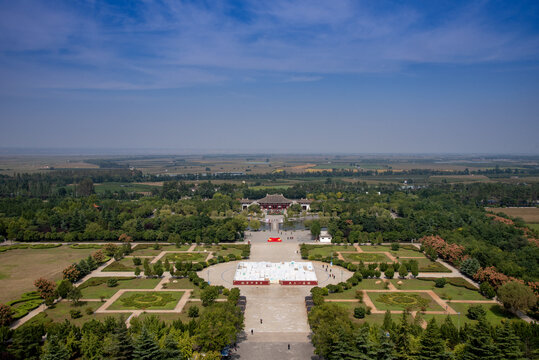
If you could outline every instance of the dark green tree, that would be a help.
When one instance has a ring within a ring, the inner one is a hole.
[[[419,360],[442,359],[449,359],[450,357],[446,350],[444,341],[441,336],[440,331],[436,323],[434,317],[428,324],[426,329],[423,333],[420,339],[420,346],[419,353],[417,357]]]
[[[376,355],[376,359],[379,360],[394,360],[395,358],[393,354],[394,345],[390,338],[389,333],[389,332],[382,331],[379,340],[379,347],[377,348]]]
[[[502,327],[498,328],[495,338],[496,340],[496,345],[501,358],[509,360],[515,360],[523,358],[523,354],[520,347],[521,341],[514,331],[511,325],[508,321],[505,321]]]
[[[394,347],[395,359],[400,360],[406,360],[410,359],[411,352],[410,335],[410,327],[408,321],[408,316],[407,312],[403,312],[401,320],[399,324],[393,333],[394,337],[393,341],[395,345]]]
[[[48,338],[43,347],[43,352],[40,358],[42,360],[66,360],[70,359],[70,354],[66,347],[59,339],[57,335],[53,335]]]
[[[110,341],[105,342],[103,352],[106,358],[117,360],[125,360],[132,359],[133,349],[132,340],[128,332],[128,330],[123,320],[123,319],[118,320],[111,337],[108,340]]]
[[[458,330],[455,326],[449,315],[448,315],[440,327],[440,333],[443,339],[445,339],[448,343],[448,344],[451,348],[458,344],[459,340],[459,335]]]
[[[354,341],[356,350],[353,359],[366,360],[375,359],[377,355],[376,350],[373,343],[369,339],[369,325],[362,327],[355,331]]]
[[[159,360],[162,358],[162,354],[158,344],[152,335],[151,336],[146,327],[143,327],[141,333],[135,342],[134,346],[133,355],[133,359],[138,360]]]
[[[464,358],[466,360],[491,360],[500,359],[497,355],[497,349],[493,342],[490,325],[484,317],[482,317],[477,324],[473,327],[466,343]]]

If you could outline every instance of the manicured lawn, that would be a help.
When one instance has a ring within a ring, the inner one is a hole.
[[[215,257],[220,256],[227,256],[233,253],[237,258],[241,258],[242,251],[242,247],[246,247],[246,245],[215,245],[213,246],[197,246],[194,251],[202,251],[213,252]]]
[[[147,292],[139,292],[135,291],[133,292],[127,292],[121,295],[107,310],[139,310],[143,309],[154,310],[170,310],[174,309],[176,305],[184,293],[184,292],[159,291]]]
[[[365,252],[387,252],[391,253],[394,257],[425,257],[419,250],[406,249],[401,247],[396,251],[392,251],[391,246],[383,245],[373,245],[369,246],[359,246]]]
[[[459,315],[451,315],[431,314],[422,314],[424,320],[428,322],[433,318],[435,319],[438,326],[439,326],[444,322],[448,315],[450,317],[454,325],[458,328],[459,324],[459,320],[460,321],[460,327],[464,326],[465,323],[469,323],[472,324],[478,321],[472,320],[465,316],[465,314],[461,314],[459,319]]]
[[[360,303],[353,302],[332,302],[332,304],[335,304],[345,309],[349,314],[350,319],[355,322],[360,324],[365,322],[374,323],[379,325],[383,325],[384,314],[376,314],[366,315],[364,319],[357,319],[353,316],[354,314],[354,309],[361,306],[365,307],[365,305]]]
[[[500,323],[502,319],[513,319],[517,317],[507,312],[503,308],[503,307],[497,304],[490,304],[481,304],[486,311],[486,317],[490,322],[495,323]],[[451,303],[450,301],[449,306],[452,307],[456,311],[461,313],[461,320],[466,317],[467,311],[469,307],[478,304],[462,303]]]
[[[133,258],[124,258],[119,261],[115,261],[106,267],[101,271],[105,272],[134,272],[134,271],[136,267],[133,262]],[[139,267],[142,272],[143,268],[142,263]],[[149,261],[151,260],[150,258]]]
[[[154,245],[146,244],[137,244],[133,249],[132,256],[155,256],[159,254],[163,251],[187,251],[191,245],[181,245],[179,248],[174,245],[160,245],[158,250],[154,249]]]
[[[380,290],[385,288],[384,283],[379,279],[363,279],[358,285],[351,288],[340,293],[331,293],[325,298],[332,299],[355,299],[357,289],[358,290],[375,290],[380,289]]]
[[[427,311],[440,311],[444,310],[426,293],[414,293],[413,291],[404,293],[399,292],[375,293],[368,293],[369,296],[378,310],[404,310],[407,308],[413,308],[414,310],[418,310],[423,306],[422,301]],[[385,297],[392,298],[392,303],[382,302]]]
[[[200,262],[205,261],[205,260],[209,254],[207,253],[170,253],[164,256],[170,262],[183,261]]]
[[[74,249],[66,245],[47,249],[14,249],[0,253],[0,290],[0,303],[5,303],[19,298],[23,293],[35,290],[33,283],[37,278],[42,277],[55,281],[62,279],[62,270],[69,265],[82,259],[95,252],[97,249]]]
[[[416,259],[418,262],[419,268],[419,272],[451,272],[451,270],[450,270],[443,265],[441,263],[432,261],[426,258],[422,259]]]
[[[443,288],[438,288],[434,287],[433,290],[434,292],[444,299],[461,300],[488,300],[483,296],[477,291],[472,290],[462,287],[458,287],[450,284],[446,284]]]
[[[188,278],[183,278],[179,279],[172,279],[165,285],[167,285],[167,289],[193,289],[193,292],[191,293],[191,297],[195,298],[199,298],[200,296],[200,289],[199,287],[194,285]]]
[[[329,257],[335,252],[340,251],[355,251],[355,247],[347,245],[342,246],[336,245],[313,245],[308,254],[310,256],[314,256]]]
[[[361,261],[366,262],[391,262],[391,261],[385,254],[379,253],[342,253],[343,258],[347,261],[350,262],[357,262]]]
[[[391,279],[390,282],[399,290],[432,290],[434,287],[434,281],[421,280],[417,279]],[[397,283],[401,282],[401,284]]]
[[[49,319],[55,322],[62,322],[66,319],[75,325],[82,326],[83,323],[93,319],[101,321],[110,316],[117,318],[123,317],[125,320],[129,314],[87,314],[85,309],[90,308],[94,311],[98,309],[103,303],[98,301],[96,302],[88,302],[84,303],[80,306],[74,306],[70,303],[72,302],[62,301],[51,308],[47,309],[44,313],[47,319]],[[77,310],[81,312],[82,317],[76,319],[72,319],[70,313],[71,310]]]
[[[114,287],[109,287],[105,284],[109,277],[102,278],[101,276],[97,278],[92,278],[80,285],[82,290],[83,298],[90,299],[100,299],[101,296],[108,298],[121,289],[153,289],[159,283],[161,279],[157,278],[145,279],[147,278],[136,278],[124,279],[120,277],[114,278],[118,280],[118,285]],[[91,284],[96,284],[92,286]]]

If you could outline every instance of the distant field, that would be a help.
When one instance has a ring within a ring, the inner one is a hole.
[[[493,181],[486,176],[482,175],[451,175],[441,176],[436,175],[436,176],[429,176],[429,182],[438,183],[445,181],[449,183],[466,182],[488,182]]]
[[[532,223],[539,223],[539,208],[534,208],[530,207],[524,208],[525,207],[519,208],[495,208],[487,207],[486,210],[496,213],[500,212],[512,217],[518,217],[522,218],[525,222]]]
[[[64,245],[64,246],[48,249],[20,249],[7,251],[0,254],[0,290],[0,304],[17,298],[25,292],[35,290],[33,283],[37,278],[42,277],[51,280],[60,280],[62,277],[62,270],[67,266],[87,256],[96,251],[95,249],[74,249]]]
[[[135,192],[150,192],[154,189],[159,187],[158,186],[154,186],[141,183],[129,183],[109,182],[104,183],[98,183],[94,184],[94,189],[97,194],[105,193],[107,191],[113,192],[117,192],[124,191],[128,193]],[[68,187],[73,188],[73,184]]]

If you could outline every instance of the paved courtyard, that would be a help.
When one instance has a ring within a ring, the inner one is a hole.
[[[309,340],[310,330],[308,323],[304,297],[310,294],[311,286],[285,286],[274,284],[262,286],[239,286],[242,295],[247,296],[247,305],[245,313],[245,340],[240,342],[236,356],[247,359],[309,359],[314,358],[314,349]],[[271,262],[292,261],[302,261],[299,249],[299,243],[311,241],[310,234],[306,231],[283,232],[273,231],[261,231],[248,234],[247,239],[251,241],[251,255],[248,261],[267,261]],[[233,287],[232,283],[238,261],[216,265],[199,272],[199,276],[209,281],[213,285],[222,285],[229,288]],[[319,286],[345,281],[353,274],[341,268],[334,267],[331,274],[325,263],[313,261],[314,266]],[[267,238],[271,237],[281,237],[283,243],[268,243]],[[288,344],[292,346],[288,351]]]

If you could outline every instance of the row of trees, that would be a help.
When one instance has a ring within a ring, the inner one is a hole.
[[[483,317],[479,316],[479,320],[474,326],[467,323],[461,329],[457,328],[449,316],[439,325],[433,318],[424,330],[422,326],[423,318],[418,314],[414,319],[405,311],[396,324],[388,310],[385,316],[382,327],[368,322],[361,325],[352,322],[346,309],[330,302],[313,308],[309,314],[309,322],[313,331],[312,341],[315,347],[315,353],[329,360],[367,359],[394,360],[468,359],[472,360],[497,359],[535,359],[539,348],[539,326],[520,321],[516,322],[506,321],[500,325],[493,326]]]

